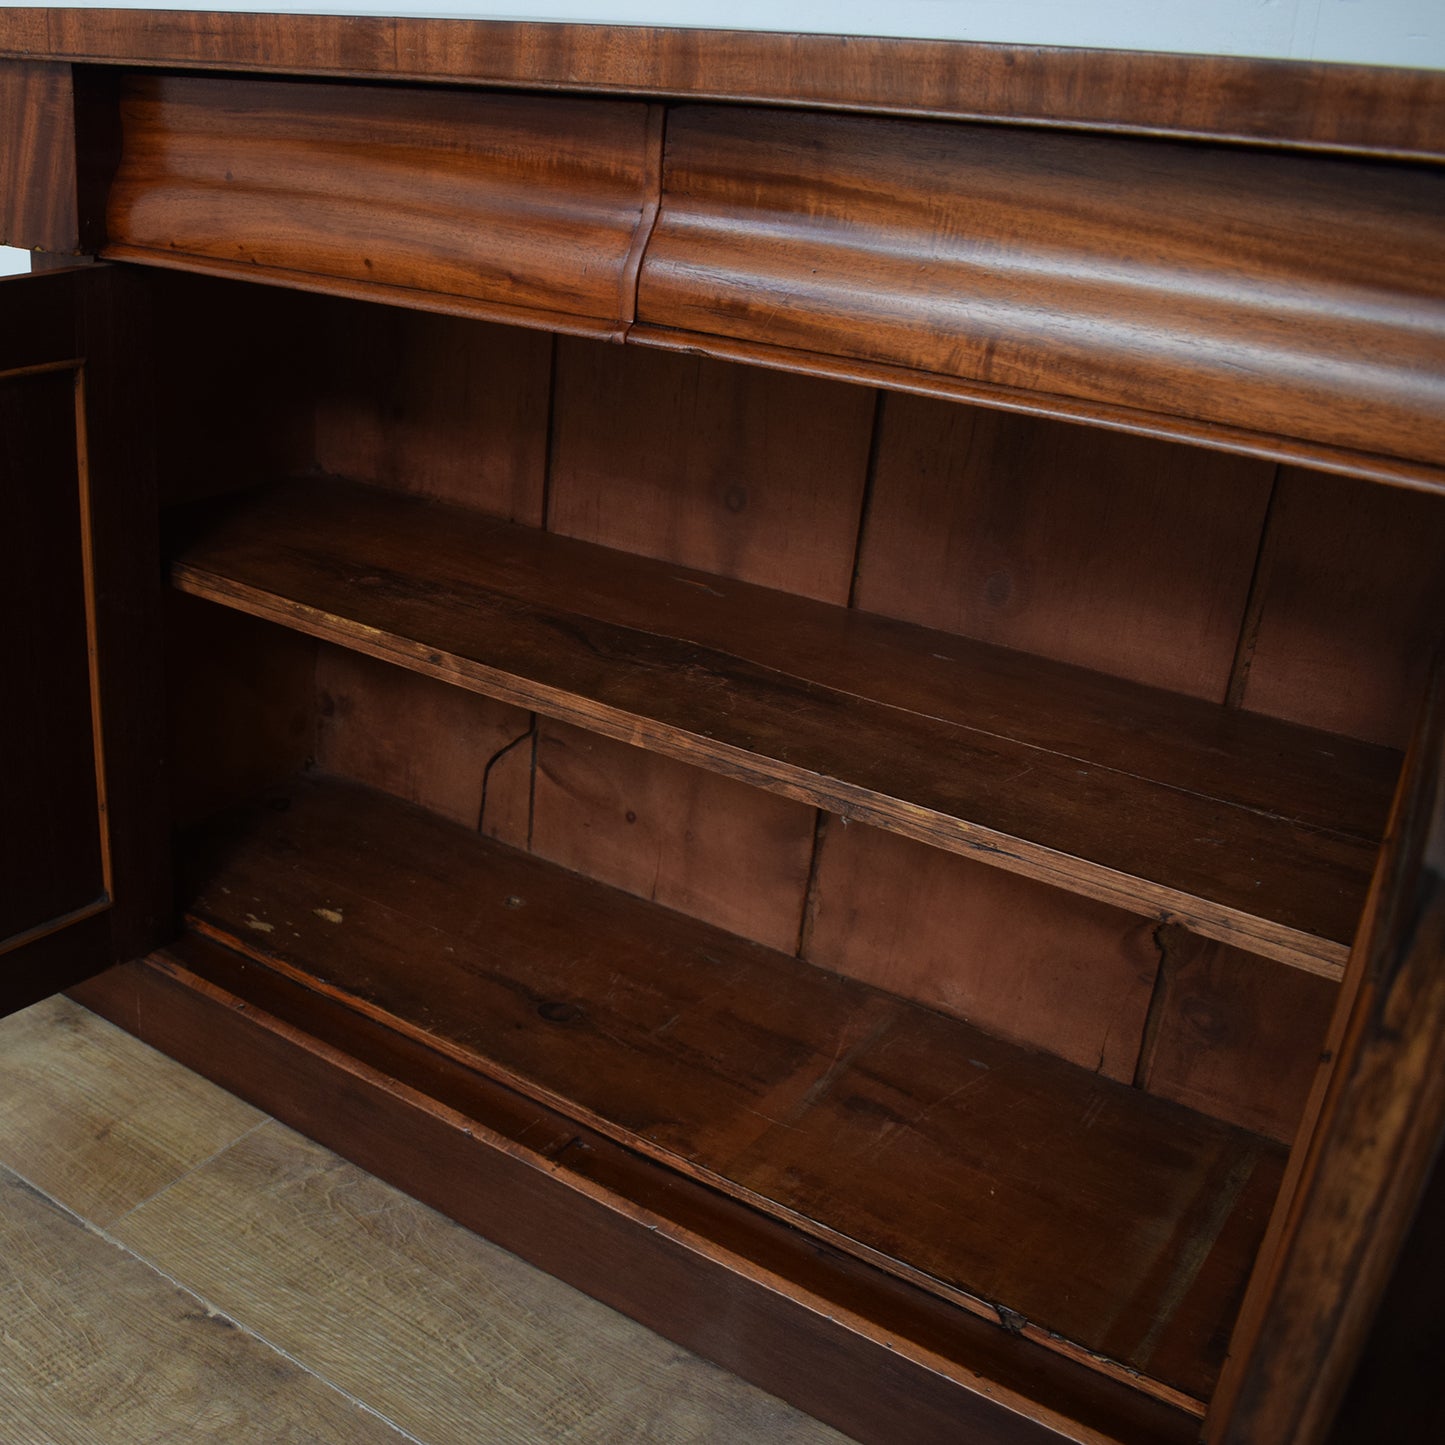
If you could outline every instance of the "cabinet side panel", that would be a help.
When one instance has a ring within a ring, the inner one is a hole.
[[[80,247],[79,228],[75,117],[71,67],[61,63],[0,59],[0,178],[0,243],[49,252],[75,253]]]

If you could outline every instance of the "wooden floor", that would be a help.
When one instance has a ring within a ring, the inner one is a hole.
[[[489,1445],[493,1442],[736,1441],[821,1445],[844,1438],[488,1244],[204,1081],[65,999],[52,999],[0,1023],[0,1419],[14,1445],[79,1445],[192,1440]]]

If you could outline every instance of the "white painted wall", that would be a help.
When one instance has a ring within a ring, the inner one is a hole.
[[[0,277],[26,273],[30,270],[30,257],[28,252],[17,248],[0,246]]]
[[[424,0],[419,5],[378,0],[334,4],[312,0],[231,3],[197,0],[93,0],[100,5],[131,8],[216,9],[311,13],[404,14],[482,18],[518,18],[899,36],[1331,60],[1445,69],[1445,0],[497,0],[497,9],[478,8],[476,0]]]

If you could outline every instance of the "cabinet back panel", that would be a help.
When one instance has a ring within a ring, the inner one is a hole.
[[[1379,487],[1354,479],[1286,468],[1282,473],[1256,590],[1258,613],[1241,694],[1244,707],[1398,748],[1407,743],[1424,693],[1430,656],[1445,642],[1445,496]]]
[[[809,877],[816,811],[800,803],[559,723],[545,722],[539,727],[532,850],[540,857],[790,954],[796,951]]]
[[[889,395],[883,409],[873,500],[860,559],[857,601],[859,607],[1216,701],[1225,696],[1275,468],[1271,463],[1060,423],[904,395]]]
[[[304,768],[315,754],[316,642],[302,635],[175,592],[166,599],[167,686],[170,717],[171,800],[175,823],[182,828],[252,798]]]
[[[550,478],[548,529],[573,537],[838,604],[848,600],[868,464],[875,395],[870,389],[688,357],[618,349],[564,338],[559,342],[554,450]]]
[[[316,379],[316,464],[322,472],[469,507],[532,526],[543,522],[553,338],[543,333],[397,309],[323,302],[314,303],[318,332]]]
[[[904,838],[830,817],[822,837],[804,955],[809,961],[948,1012],[1000,1036],[1040,1047],[1112,1078],[1132,1082],[1158,963],[1152,921]]]
[[[1324,1065],[1320,1054],[1340,987],[1332,981],[1273,963],[1169,925],[1157,931],[1161,964],[1149,1031],[1136,1079],[1146,1091],[1291,1144],[1316,1074]]]
[[[316,765],[324,772],[346,777],[518,846],[526,847],[530,808],[530,778],[513,770],[492,770],[494,761],[518,743],[525,743],[530,760],[531,715],[522,710],[335,646],[321,645],[317,665]]]

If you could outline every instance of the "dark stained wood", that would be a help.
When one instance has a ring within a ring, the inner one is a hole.
[[[1108,1077],[1132,1083],[1158,960],[1150,921],[906,839],[831,819],[822,839],[804,956],[811,962],[960,1017],[991,1033],[1041,1048]]]
[[[316,336],[314,368],[303,389],[314,401],[314,463],[322,472],[441,500],[531,525],[542,525],[553,339],[537,332],[391,308],[324,301],[313,304]]]
[[[74,97],[70,65],[51,62],[0,60],[0,173],[6,180],[0,191],[0,244],[51,252],[76,253],[80,246]]]
[[[1445,464],[1445,267],[1438,244],[1445,178],[1432,172],[1101,137],[1046,136],[999,129],[697,106],[675,112],[669,122],[662,212],[643,263],[638,320],[679,331],[837,355],[1360,450],[1384,450],[1411,461]]]
[[[1270,464],[1125,435],[905,396],[889,396],[885,402],[877,468],[854,600],[859,607],[1216,701],[1223,701],[1272,481]]]
[[[1052,1059],[997,1042],[977,1030],[548,867],[390,799],[342,785],[299,782],[190,842],[197,883],[191,915],[202,930],[605,1133],[988,1315],[1006,1307],[1015,1326],[1145,1372],[1169,1398],[1205,1399],[1220,1362],[1229,1309],[1240,1293],[1283,1163],[1274,1146]],[[1078,1239],[1098,1238],[1091,1262],[1077,1262]]]
[[[1041,1445],[1058,1427],[1074,1438],[1125,1445],[1186,1445],[1197,1438],[1198,1420],[846,1257],[636,1154],[297,983],[223,948],[187,936],[170,953],[108,973],[77,992],[85,1003],[173,1056],[532,1261],[820,1417],[844,1425],[860,1441],[953,1445],[962,1429],[983,1445]]]
[[[1445,1382],[1439,1370],[1438,1341],[1445,1336],[1445,1233],[1439,1226],[1445,1215],[1445,1155],[1437,1156],[1431,1179],[1425,1190],[1328,1439],[1330,1445],[1372,1445],[1375,1440],[1388,1439],[1401,1445],[1430,1445],[1445,1435]]]
[[[1394,747],[1405,744],[1425,690],[1427,664],[1434,649],[1445,643],[1445,497],[1379,489],[1364,482],[1289,469],[1282,474],[1262,576],[1260,614],[1241,697],[1245,707]]]
[[[170,916],[168,839],[162,787],[163,723],[158,649],[160,575],[149,427],[149,352],[145,311],[131,280],[94,267],[7,280],[0,289],[0,367],[5,415],[0,453],[7,515],[0,530],[13,554],[6,562],[12,652],[7,668],[16,693],[5,709],[5,876],[19,887],[7,893],[29,916],[6,910],[3,1008],[17,1008],[157,942]]]
[[[1408,155],[1445,155],[1445,85],[1438,72],[1294,61],[849,36],[756,34],[744,31],[347,16],[220,14],[17,8],[0,10],[0,53],[197,68],[298,72],[573,90],[688,96],[940,116],[1004,119],[1035,125],[1229,138]]]
[[[691,358],[617,350],[566,338],[559,343],[555,438],[550,480],[548,526],[553,532],[842,605],[848,600],[869,455],[875,398],[870,390]]]
[[[644,214],[653,202],[648,108],[643,104],[399,89],[155,76],[127,78],[121,92],[122,156],[106,207],[107,255],[287,282],[294,278],[317,288],[415,301],[430,292],[467,310],[518,324],[604,335],[617,333],[634,316],[635,278],[628,266]]]
[[[873,824],[1140,912],[1177,919],[1200,931],[1326,974],[1337,969],[1352,934],[1376,848],[1369,835],[1395,767],[1390,755],[1012,654],[973,651],[977,644],[577,543],[362,488],[323,484],[269,490],[212,511],[179,555],[172,576],[180,588],[525,707]],[[1081,725],[1073,728],[1067,696],[1081,688]],[[1319,813],[1322,795],[1347,800],[1334,816]],[[989,669],[1002,656],[1006,686],[992,689]]]
[[[571,870],[790,954],[796,949],[812,859],[815,812],[798,803],[750,788],[742,783],[560,724],[547,722],[538,733],[531,852]]]
[[[1149,1045],[1140,1063],[1138,1082],[1150,1092],[1288,1144],[1293,1144],[1308,1094],[1322,1065],[1325,1037],[1339,988],[1331,981],[1277,966],[1172,927],[1159,930],[1161,965]]]
[[[317,752],[317,644],[309,638],[178,593],[165,599],[165,641],[169,739],[168,797],[171,821],[183,828],[250,798],[306,766]]]
[[[146,277],[154,321],[158,397],[163,399],[164,423],[156,438],[160,493],[165,504],[220,493],[253,483],[257,476],[283,476],[311,469],[316,452],[314,395],[324,360],[308,338],[316,323],[303,308],[316,302],[276,290],[175,273],[151,273]]]
[[[10,949],[36,929],[46,930],[77,910],[109,901],[92,702],[81,489],[78,461],[76,370],[67,368],[0,378],[0,536],[6,540],[0,570],[0,612],[12,628],[4,666],[4,704],[0,712],[0,880],[0,979],[4,979]]]
[[[1325,1439],[1429,1182],[1445,1137],[1445,1072],[1438,1067],[1445,1040],[1445,774],[1445,671],[1438,670],[1412,746],[1362,936],[1350,966],[1358,990],[1346,999],[1343,1045],[1303,1164],[1301,1185],[1280,1201],[1286,1213],[1280,1246],[1269,1257],[1266,1307],[1242,1321],[1235,1350],[1238,1361],[1211,1437],[1229,1443],[1282,1438],[1308,1445]]]
[[[491,764],[531,731],[531,717],[527,713],[352,652],[322,646],[316,666],[317,709],[314,761],[321,771],[363,783],[475,829],[482,827],[485,812],[488,835],[526,846],[531,790],[529,776],[507,775],[511,786],[503,787]]]

